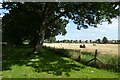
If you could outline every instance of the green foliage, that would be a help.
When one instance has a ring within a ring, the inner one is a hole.
[[[84,3],[82,2],[70,2],[72,3],[56,2],[51,3],[49,2],[26,2],[22,3],[18,2],[14,2],[8,3],[10,2],[4,2],[2,6],[4,7],[2,8],[9,10],[9,13],[5,14],[2,21],[3,21],[2,25],[3,29],[3,41],[6,41],[12,44],[20,45],[25,40],[29,40],[31,44],[37,45],[35,44],[41,41],[38,39],[43,36],[40,36],[44,34],[42,32],[44,29],[45,33],[45,39],[50,38],[48,37],[55,36],[60,34],[64,35],[67,33],[65,27],[66,29],[66,25],[69,23],[69,19],[73,20],[73,22],[77,25],[77,29],[81,30],[79,29],[83,28],[86,29],[90,26],[98,27],[95,25],[99,24],[104,21],[104,16],[105,18],[106,16],[105,21],[108,21],[108,23],[111,23],[111,19],[117,17],[119,14],[119,10],[115,8],[120,4],[116,2],[105,2],[101,3],[99,2],[95,3],[89,2]]]
[[[108,41],[107,37],[103,37],[102,42],[104,43],[108,43]]]
[[[44,41],[47,42],[53,43],[56,42],[56,38],[54,37],[50,37]]]
[[[97,43],[101,43],[101,39],[97,39],[96,41]]]

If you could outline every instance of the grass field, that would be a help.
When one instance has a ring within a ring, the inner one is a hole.
[[[2,67],[3,67],[2,76],[4,78],[118,78],[119,73],[115,72],[111,72],[103,69],[97,69],[92,67],[86,66],[69,58],[61,56],[48,49],[43,48],[39,54],[35,54],[31,53],[32,49],[33,48],[14,48],[16,49],[12,49],[7,52],[6,57],[3,58]]]
[[[65,48],[63,49],[67,50],[67,52],[63,52],[68,56],[71,55],[71,57],[69,58],[76,59],[84,64],[85,63],[90,60],[94,58],[95,50],[97,49],[98,54],[97,57],[97,59],[100,60],[96,62],[99,62],[95,65],[96,64],[91,64],[92,66],[94,65],[99,67],[102,68],[108,69],[108,68],[112,70],[113,71],[118,71],[119,73],[120,69],[117,67],[119,66],[120,56],[118,54],[119,50],[118,52],[118,46],[120,45],[116,44],[93,44],[95,45],[91,44],[85,44],[86,48],[80,48],[80,44],[81,45],[83,44],[75,43],[44,43],[45,46],[53,47],[54,48],[59,49],[63,48],[61,49]],[[81,62],[80,59],[78,59],[78,58],[80,54]],[[94,61],[93,59],[92,63]],[[76,51],[77,49],[77,53]]]
[[[82,44],[78,43],[44,43],[44,45],[57,48],[71,49],[74,49],[88,52],[94,52],[96,48],[100,54],[107,54],[114,55],[118,55],[118,46],[120,45],[116,44],[96,44],[96,46],[93,46],[93,44],[85,44],[86,48],[80,48],[80,45]]]
[[[103,54],[99,54],[96,56],[97,60],[96,62],[95,58],[94,54],[95,56],[95,54],[91,52],[82,51],[78,50],[64,49],[57,49],[50,47],[52,48],[47,48],[50,49],[51,49],[51,51],[55,52],[55,53],[60,55],[63,56],[70,58],[79,62],[83,64],[98,68],[109,70],[115,72],[120,72],[120,70],[118,66],[120,66],[119,62],[120,60],[120,56],[116,55]]]

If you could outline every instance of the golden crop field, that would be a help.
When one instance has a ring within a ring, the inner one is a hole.
[[[116,55],[118,55],[118,46],[120,45],[116,44],[95,44],[95,46],[92,44],[85,44],[86,48],[80,48],[80,45],[84,45],[80,43],[45,43],[42,45],[45,45],[50,47],[61,48],[68,49],[72,49],[84,51],[89,52],[94,52],[97,48],[98,52],[98,53],[103,54]]]

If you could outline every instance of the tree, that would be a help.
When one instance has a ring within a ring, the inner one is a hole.
[[[85,40],[85,43],[88,43],[88,40]]]
[[[63,43],[66,43],[66,40],[63,40]]]
[[[109,24],[110,22],[111,24],[111,19],[118,16],[119,14],[119,10],[115,8],[120,4],[116,2],[112,3],[114,2],[108,3],[110,2],[99,3],[101,2],[96,3],[86,2],[87,3],[79,2],[81,3],[75,2],[69,3],[57,2],[53,3],[47,2],[23,2],[25,3],[15,2],[10,3],[8,2],[4,2],[3,5],[2,5],[4,9],[8,9],[9,11],[9,13],[4,15],[3,20],[3,25],[2,23],[3,29],[3,41],[6,41],[10,43],[11,44],[17,44],[15,45],[21,44],[25,39],[29,40],[31,44],[35,47],[33,51],[36,52],[38,52],[42,46],[44,40],[52,36],[59,35],[57,34],[61,34],[65,35],[66,33],[66,32],[65,28],[69,21],[69,19],[73,20],[73,22],[77,25],[77,29],[80,30],[82,28],[86,29],[90,26],[98,27],[96,25],[101,23],[103,21],[104,15]],[[89,25],[86,25],[87,24]]]
[[[67,39],[67,43],[70,43],[69,39],[68,41]]]
[[[69,40],[63,40],[63,43],[69,43]]]
[[[73,40],[70,40],[70,43],[73,43]]]
[[[66,32],[65,28],[67,23],[69,22],[66,20],[64,19],[57,18],[58,16],[55,15],[55,14],[53,14],[54,12],[50,10],[48,10],[48,12],[45,10],[48,9],[48,5],[52,7],[54,6],[50,5],[50,3],[9,3],[7,5],[10,5],[9,7],[13,7],[11,9],[10,12],[3,17],[3,35],[4,35],[3,42],[4,40],[7,40],[7,42],[9,42],[11,46],[11,44],[16,44],[16,45],[19,45],[22,44],[23,41],[27,39],[30,40],[30,43],[34,46],[35,46],[35,49],[33,51],[38,51],[41,48],[41,46],[43,44],[44,39],[46,39],[52,36],[54,36],[59,34],[63,34],[64,35]],[[47,21],[48,19],[46,19],[46,16],[48,18],[47,16],[49,16],[49,21]],[[6,4],[5,2],[3,5],[5,7],[4,4]],[[40,9],[38,8],[42,8],[43,10]],[[55,19],[55,21],[51,21]],[[49,15],[48,15],[48,12],[49,12]],[[14,7],[13,4],[15,5]],[[54,3],[56,5],[56,3]],[[37,13],[36,11],[38,11]],[[51,13],[49,11],[51,11]],[[50,17],[49,15],[51,15]],[[44,20],[45,18],[46,20]],[[9,38],[8,36],[10,36]]]
[[[92,43],[92,40],[89,40],[90,43]]]
[[[120,40],[117,40],[117,44],[120,44]]]
[[[101,39],[97,39],[97,43],[101,43]]]
[[[108,41],[107,37],[103,37],[102,41],[104,44],[108,43]]]
[[[56,42],[56,38],[54,37],[50,37],[44,41],[52,43]]]

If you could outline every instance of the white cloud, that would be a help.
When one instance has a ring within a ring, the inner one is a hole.
[[[3,15],[0,15],[0,17],[3,17]]]
[[[93,28],[93,31],[98,32],[106,32],[106,30],[101,28]]]
[[[0,4],[0,8],[2,8],[2,4]]]
[[[3,2],[3,0],[0,0],[0,2]]]
[[[106,30],[102,30],[101,28],[100,32],[106,32]]]

